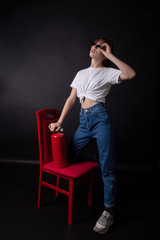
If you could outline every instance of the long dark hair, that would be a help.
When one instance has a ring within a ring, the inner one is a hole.
[[[108,44],[110,47],[113,54],[114,48],[114,46],[113,41],[104,36],[100,36],[93,41],[96,42],[103,41],[103,42]],[[105,58],[107,59],[105,59],[102,61],[102,65],[105,67],[111,67],[112,63],[109,59]]]

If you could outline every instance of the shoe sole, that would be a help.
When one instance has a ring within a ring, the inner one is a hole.
[[[104,234],[108,232],[109,228],[112,224],[113,224],[113,220],[110,225],[109,227],[108,225],[108,227],[102,230],[100,230],[100,229],[96,227],[96,224],[95,227],[93,229],[94,231],[100,234]]]

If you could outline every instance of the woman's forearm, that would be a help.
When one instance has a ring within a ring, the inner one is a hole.
[[[127,64],[122,61],[112,54],[111,53],[108,57],[108,59],[114,63],[122,72],[126,77],[127,79],[131,79],[136,76],[136,72]]]
[[[75,99],[68,98],[66,101],[62,110],[62,112],[58,121],[62,126],[62,124],[65,118],[72,108],[75,103]]]
[[[70,111],[73,106],[75,103],[77,96],[77,90],[76,88],[72,88],[72,90],[69,97],[67,99],[65,103],[61,114],[58,121],[55,123],[53,123],[49,124],[48,129],[49,127],[50,131],[55,132],[59,131],[61,128],[63,122],[65,118]]]

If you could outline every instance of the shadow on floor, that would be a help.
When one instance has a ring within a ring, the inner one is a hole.
[[[143,239],[148,240],[155,237],[158,239],[159,229],[159,202],[160,198],[158,192],[159,174],[157,170],[153,169],[145,171],[141,169],[117,169],[117,201],[114,219],[114,224],[106,235],[100,236],[92,230],[103,209],[103,186],[100,174],[100,169],[97,169],[95,176],[93,203],[92,207],[87,207],[87,193],[88,189],[85,180],[76,182],[75,187],[74,210],[73,225],[67,225],[67,213],[68,203],[67,197],[60,194],[57,199],[53,190],[43,187],[43,205],[39,210],[37,207],[38,186],[39,166],[32,164],[25,164],[1,163],[0,188],[1,186],[0,211],[1,215],[0,226],[0,240],[7,240],[13,239],[20,240],[48,240],[52,239],[57,240],[77,240],[90,239],[95,240],[100,238],[110,240],[114,239],[122,240]]]

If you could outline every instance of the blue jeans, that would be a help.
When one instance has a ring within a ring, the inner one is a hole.
[[[72,158],[78,155],[80,156],[81,152],[84,148],[93,138],[96,139],[98,151],[101,170],[102,179],[104,184],[104,205],[109,208],[114,207],[115,203],[116,182],[115,165],[115,151],[113,135],[113,129],[110,118],[107,113],[103,103],[99,103],[89,108],[85,108],[85,109],[81,107],[80,114],[80,123],[78,128],[75,133],[71,142],[69,154],[69,158]]]

